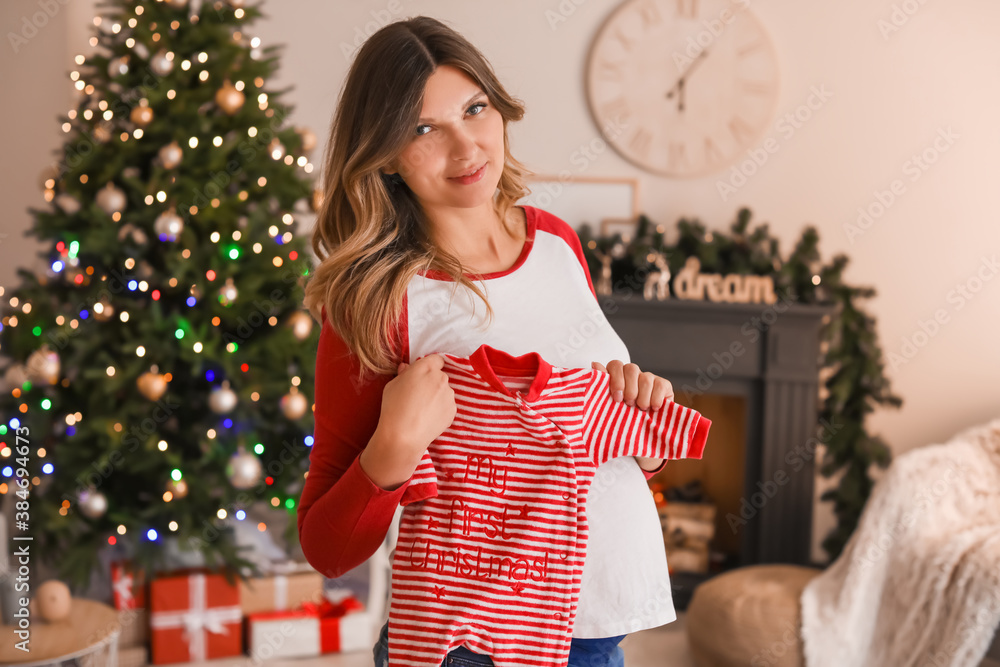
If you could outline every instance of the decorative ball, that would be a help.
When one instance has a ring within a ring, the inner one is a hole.
[[[232,7],[237,8],[242,8],[244,5],[244,0],[229,0],[229,3]]]
[[[103,299],[93,306],[94,317],[99,321],[109,321],[115,313],[114,308],[107,299]]]
[[[68,193],[61,193],[54,198],[55,204],[63,211],[69,215],[73,215],[80,210],[81,206],[78,200]]]
[[[150,263],[142,259],[136,268],[136,276],[144,280],[153,276],[154,270]]]
[[[260,479],[262,472],[262,464],[257,456],[249,452],[242,451],[230,458],[226,468],[226,475],[233,487],[239,489],[247,489],[253,487]]]
[[[144,231],[129,222],[120,227],[117,237],[117,241],[123,241],[127,239],[135,245],[146,245],[148,238]]]
[[[78,501],[78,506],[81,513],[85,516],[91,519],[97,519],[103,516],[106,512],[108,508],[108,502],[104,494],[98,491],[90,491],[84,490],[80,495]]]
[[[152,401],[158,400],[165,392],[167,388],[167,382],[165,376],[156,372],[155,367],[151,370],[144,373],[137,379],[137,385],[141,393],[148,399]]]
[[[21,386],[30,379],[26,367],[21,364],[11,364],[7,369],[4,375],[4,382],[10,390]]]
[[[35,382],[44,382],[48,384],[53,385],[58,382],[60,371],[60,358],[56,352],[44,345],[29,356],[26,366],[29,379]]]
[[[114,78],[118,76],[127,74],[129,70],[129,55],[126,54],[112,59],[109,64],[108,73],[110,78]]]
[[[309,313],[300,310],[293,313],[289,318],[288,323],[292,330],[295,338],[300,341],[303,341],[309,337],[313,327],[313,318]]]
[[[238,295],[238,291],[231,277],[226,280],[225,285],[220,290],[219,299],[223,306],[227,306],[234,302]]]
[[[140,105],[133,108],[130,114],[130,120],[136,125],[143,128],[153,121],[154,115],[152,108],[140,103]]]
[[[268,152],[272,159],[279,160],[285,156],[285,147],[276,137],[270,141],[268,147]]]
[[[95,126],[93,134],[96,141],[103,143],[108,142],[112,136],[112,124],[107,121],[101,121]]]
[[[162,147],[158,153],[159,157],[165,168],[172,169],[179,165],[183,156],[183,150],[176,140]]]
[[[109,215],[122,212],[126,205],[126,196],[123,190],[116,187],[113,183],[109,182],[106,186],[99,191],[96,196],[96,202],[100,208]]]
[[[154,230],[157,234],[160,240],[170,242],[176,241],[178,237],[182,232],[184,227],[184,222],[182,218],[176,214],[175,209],[171,208],[158,216],[154,223]]]
[[[47,622],[56,622],[69,617],[71,606],[71,595],[69,587],[60,580],[49,580],[39,586],[35,595],[38,615]]]
[[[186,481],[182,479],[177,481],[170,479],[166,485],[166,490],[170,492],[175,500],[185,497],[188,492],[188,487]]]
[[[218,414],[224,414],[228,413],[234,409],[238,401],[236,393],[230,388],[228,380],[223,382],[222,386],[212,391],[209,398],[209,406],[212,411]]]
[[[317,146],[317,136],[313,131],[307,128],[300,128],[296,129],[302,140],[302,148],[303,152],[310,152]]]
[[[290,392],[280,399],[280,407],[286,418],[293,420],[301,418],[305,413],[308,406],[306,397],[293,387]]]
[[[161,50],[153,56],[150,62],[150,66],[155,74],[162,77],[167,75],[173,70],[173,60],[166,50]]]
[[[187,0],[166,0],[167,4],[175,8],[182,8],[187,6]]]
[[[235,88],[229,80],[226,80],[220,89],[216,92],[215,99],[216,103],[223,111],[229,115],[234,115],[243,105],[245,98],[243,93]]]

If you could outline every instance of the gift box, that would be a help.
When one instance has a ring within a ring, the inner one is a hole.
[[[153,664],[198,661],[242,654],[242,615],[239,603],[239,589],[235,584],[230,584],[223,575],[198,571],[171,576],[158,577],[150,583],[151,610],[150,619],[151,641],[151,657]]]
[[[245,616],[261,612],[294,609],[298,609],[305,603],[317,603],[322,600],[324,576],[308,566],[300,566],[295,563],[284,566],[275,566],[268,575],[239,581],[241,610]]]
[[[130,561],[116,561],[111,564],[111,578],[113,587],[114,607],[119,610],[142,608],[146,606],[145,579],[143,572],[134,570]]]
[[[320,654],[361,650],[371,651],[373,645],[371,616],[356,598],[350,597],[335,604],[325,599],[318,604],[306,603],[297,609],[256,613],[247,617],[249,643],[248,654],[256,658],[316,656]]]

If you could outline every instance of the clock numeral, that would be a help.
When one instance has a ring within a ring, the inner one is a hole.
[[[704,143],[704,151],[707,164],[708,163],[714,163],[720,160],[724,157],[722,153],[710,137],[706,137]]]
[[[670,142],[668,146],[668,159],[669,169],[674,170],[686,166],[690,166],[689,160],[686,151],[686,145],[681,142]]]
[[[624,97],[620,96],[612,101],[601,104],[601,115],[606,118],[626,124],[632,112]]]
[[[772,90],[772,86],[770,83],[755,81],[740,80],[740,84],[741,88],[749,93],[763,95],[769,95]]]
[[[752,127],[740,116],[735,116],[729,121],[728,125],[733,136],[738,144],[741,144],[745,141],[749,141],[753,139],[754,135]]]
[[[655,0],[646,0],[639,5],[638,9],[644,28],[647,28],[655,24],[662,24],[663,18]]]
[[[677,0],[677,16],[683,18],[695,19],[698,15],[698,0]]]
[[[652,134],[648,131],[639,127],[629,140],[629,147],[644,159],[647,159],[652,139]]]
[[[635,41],[627,37],[622,31],[620,26],[615,29],[614,34],[615,38],[622,44],[626,51],[630,52],[635,46]]]
[[[624,78],[623,62],[614,63],[605,60],[598,63],[598,68],[597,72],[601,79],[612,81],[620,81]]]

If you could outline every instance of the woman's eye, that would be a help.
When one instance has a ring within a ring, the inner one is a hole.
[[[489,105],[486,103],[477,103],[469,107],[468,111],[477,108],[485,108]],[[421,128],[429,128],[429,125],[419,125],[416,129],[417,136],[423,136],[427,132],[421,132]],[[471,115],[480,115],[480,112],[478,112]]]

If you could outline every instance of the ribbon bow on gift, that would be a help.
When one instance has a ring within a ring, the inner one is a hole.
[[[122,608],[131,608],[131,603],[133,600],[133,578],[131,574],[123,572],[118,579],[113,584],[115,594],[119,596],[119,603]]]

